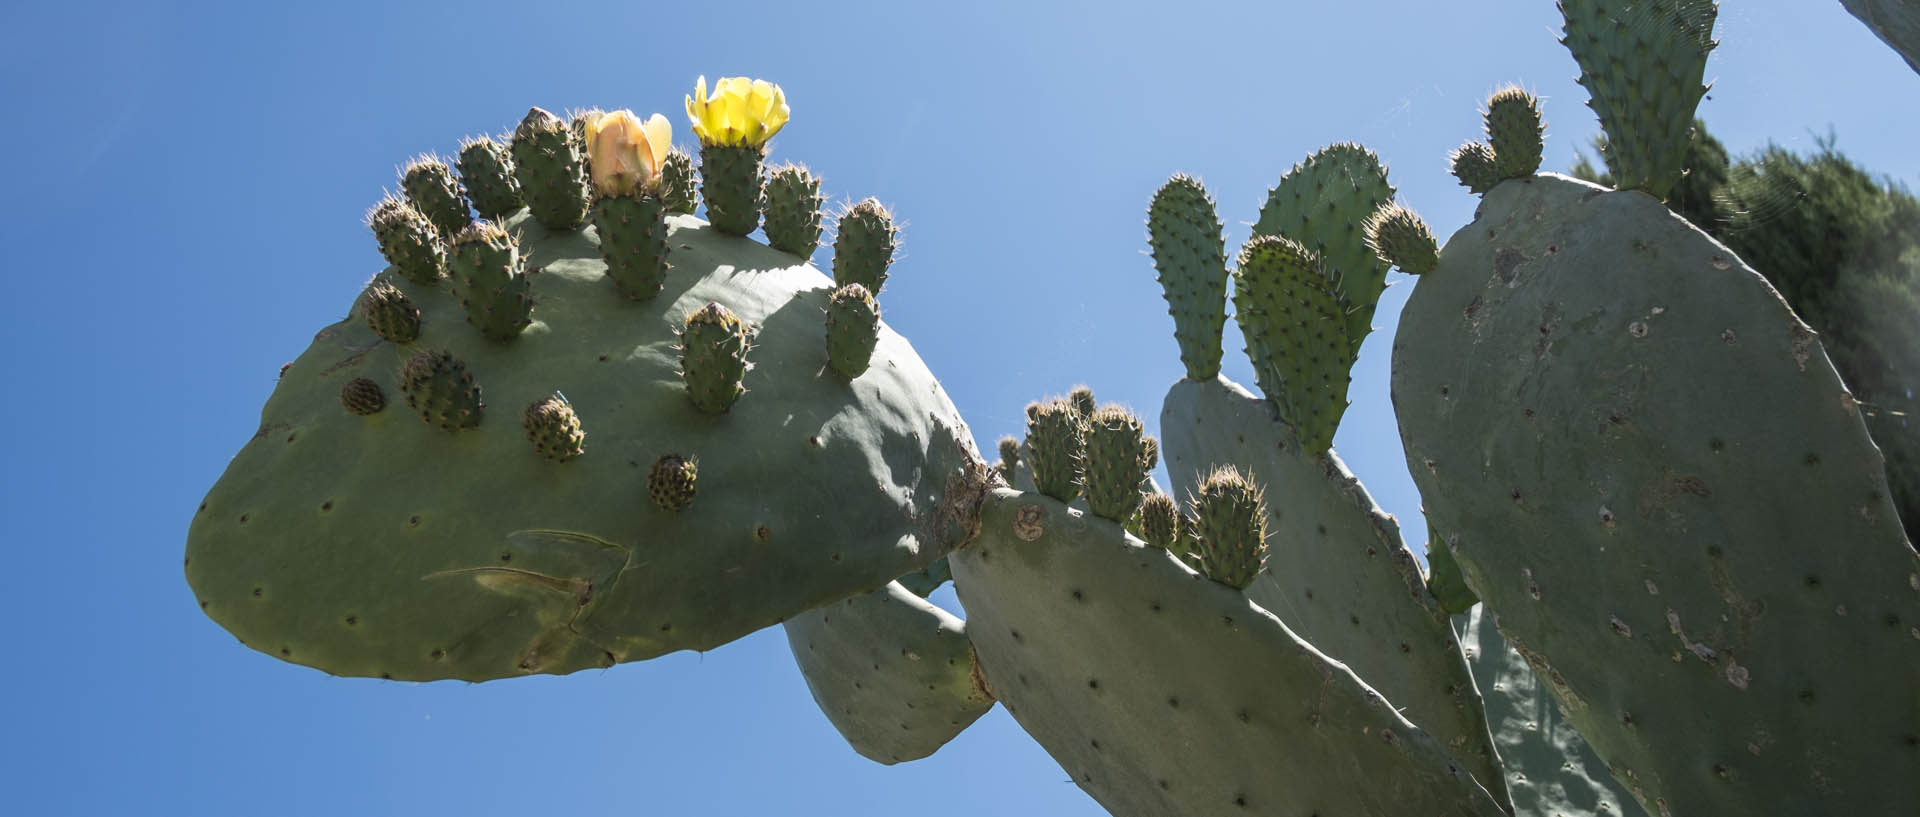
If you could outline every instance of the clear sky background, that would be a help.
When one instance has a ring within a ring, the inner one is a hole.
[[[1447,151],[1480,131],[1477,105],[1500,84],[1517,81],[1545,97],[1548,169],[1566,169],[1596,131],[1551,2],[1101,3],[401,3],[9,3],[0,13],[1,154],[7,171],[0,225],[11,319],[0,323],[5,368],[4,613],[10,627],[1,691],[0,781],[10,813],[40,815],[1090,815],[1102,813],[998,708],[929,760],[885,768],[855,756],[814,707],[777,627],[717,650],[575,674],[472,685],[337,679],[248,650],[198,612],[180,571],[184,537],[193,508],[254,428],[279,368],[343,313],[381,260],[361,217],[411,154],[455,151],[461,136],[508,129],[531,105],[664,111],[690,144],[681,104],[696,75],[752,75],[783,84],[794,113],[772,156],[810,164],[836,199],[879,196],[906,220],[905,252],[886,288],[885,316],[929,361],[985,447],[1020,427],[1025,402],[1084,382],[1157,424],[1160,399],[1182,370],[1145,246],[1144,211],[1153,190],[1175,170],[1202,176],[1219,200],[1234,252],[1270,186],[1294,163],[1329,141],[1360,140],[1382,155],[1403,198],[1445,236],[1470,220],[1475,201],[1445,171]],[[1703,117],[1736,155],[1774,141],[1803,150],[1831,128],[1842,150],[1876,171],[1919,180],[1920,78],[1834,1],[1726,2]],[[1386,366],[1393,325],[1412,282],[1390,287],[1362,354],[1337,449],[1421,547],[1418,508],[1388,404]],[[1226,374],[1252,382],[1232,327]]]

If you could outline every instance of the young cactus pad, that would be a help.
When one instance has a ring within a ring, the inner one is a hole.
[[[958,597],[969,613],[968,631],[991,688],[1005,709],[1060,765],[1072,780],[1114,815],[1420,815],[1452,817],[1505,815],[1499,803],[1448,757],[1440,742],[1396,712],[1395,703],[1305,641],[1238,590],[1198,577],[1165,551],[1130,540],[1116,523],[1076,512],[1045,496],[1002,489],[991,492],[983,505],[979,537],[950,557]]]
[[[963,621],[894,582],[876,591],[802,613],[783,623],[790,648],[817,705],[854,750],[873,761],[889,765],[929,756],[993,707],[994,701],[975,662]]]
[[[405,410],[359,416],[343,409],[342,385],[358,377],[396,388],[408,354],[376,336],[357,314],[324,329],[279,382],[253,432],[192,519],[186,575],[203,610],[250,647],[338,675],[474,681],[534,673],[564,673],[686,649],[708,649],[811,608],[873,589],[935,560],[962,539],[984,471],[958,412],[907,342],[882,324],[871,369],[852,390],[820,365],[821,316],[833,283],[818,271],[758,243],[718,235],[692,216],[669,217],[675,262],[660,296],[639,304],[616,293],[590,235],[542,230],[523,211],[503,222],[531,267],[532,323],[510,344],[486,339],[447,291],[391,277],[421,311],[421,345],[446,352],[415,367],[424,379],[457,364],[494,408],[455,433],[440,431]],[[721,416],[700,412],[687,398],[676,334],[685,316],[714,301],[758,330],[744,395]],[[583,454],[552,463],[529,444],[519,410],[558,391],[593,441]],[[669,452],[699,461],[698,497],[674,514],[649,499],[648,467]]]
[[[1711,38],[1718,5],[1712,0],[1559,0],[1566,28],[1562,41],[1580,66],[1579,82],[1590,93],[1589,105],[1598,117],[1606,137],[1601,155],[1619,189],[1637,189],[1663,200],[1684,173],[1696,107],[1709,88],[1703,83],[1707,58],[1717,43]]]
[[[1920,798],[1920,706],[1920,561],[1892,510],[1881,457],[1819,342],[1759,274],[1649,196],[1545,174],[1490,190],[1475,217],[1446,243],[1437,271],[1420,279],[1403,312],[1394,348],[1392,389],[1409,468],[1438,534],[1451,546],[1467,583],[1499,617],[1500,629],[1551,689],[1570,722],[1651,814],[1906,814]]]

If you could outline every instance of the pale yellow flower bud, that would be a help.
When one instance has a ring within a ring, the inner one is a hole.
[[[596,189],[601,196],[620,196],[651,188],[657,183],[659,168],[671,146],[671,125],[663,115],[655,114],[643,123],[632,111],[624,109],[600,115],[586,122],[586,141]]]

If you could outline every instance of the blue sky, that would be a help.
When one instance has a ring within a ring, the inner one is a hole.
[[[0,73],[13,125],[0,130],[10,192],[0,204],[15,318],[0,325],[6,356],[5,605],[13,622],[0,775],[18,814],[835,814],[1101,814],[1003,711],[994,711],[933,758],[888,769],[858,758],[816,711],[776,629],[720,649],[595,672],[476,685],[336,679],[246,650],[196,610],[179,568],[189,514],[254,427],[278,368],[344,312],[381,259],[360,218],[411,154],[454,151],[463,135],[505,130],[531,105],[665,111],[688,141],[680,102],[696,75],[757,75],[784,85],[795,113],[773,156],[810,164],[835,198],[881,197],[906,220],[905,251],[887,287],[886,314],[941,378],[984,446],[1017,429],[1025,402],[1083,382],[1155,423],[1162,394],[1181,375],[1170,323],[1144,251],[1144,209],[1153,190],[1174,170],[1201,175],[1221,203],[1233,250],[1271,185],[1298,159],[1330,141],[1361,140],[1382,155],[1403,198],[1444,236],[1470,220],[1474,201],[1445,172],[1446,151],[1479,132],[1477,104],[1501,83],[1518,82],[1545,97],[1549,169],[1564,169],[1596,130],[1550,2],[795,4],[361,3],[11,4],[0,13]],[[1702,116],[1736,154],[1776,141],[1803,150],[1830,129],[1862,165],[1916,184],[1919,78],[1835,2],[1727,2]],[[1390,288],[1360,362],[1337,450],[1417,540],[1418,508],[1386,397],[1386,351],[1408,282]],[[1227,375],[1252,381],[1231,339]]]

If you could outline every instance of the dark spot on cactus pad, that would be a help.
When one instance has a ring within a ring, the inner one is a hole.
[[[1350,614],[1349,618],[1352,625],[1357,626],[1360,624],[1359,619],[1357,615]]]
[[[1440,394],[1443,396],[1447,396],[1449,393],[1449,387],[1445,385],[1442,385],[1439,390]]]
[[[279,651],[283,656],[291,656],[291,649],[288,647],[282,646]]]
[[[1311,601],[1316,597],[1313,590],[1309,588],[1304,591],[1306,598]]]
[[[1250,723],[1251,719],[1249,711],[1241,708],[1236,714],[1237,719],[1242,723]]]
[[[1088,689],[1099,689],[1099,683],[1097,679],[1092,679],[1090,678],[1087,683]]]
[[[347,626],[351,627],[358,625],[358,616],[350,614],[343,618],[343,623]]]
[[[512,561],[512,553],[504,552],[499,555],[499,560],[504,563]]]
[[[1236,806],[1242,808],[1247,807],[1247,801],[1245,795],[1236,795],[1233,801]]]
[[[408,526],[418,526],[422,520],[420,515],[411,515],[408,520]]]
[[[1168,781],[1163,778],[1156,780],[1158,786],[1163,790],[1169,790],[1170,788]]]
[[[1805,585],[1809,588],[1817,588],[1821,586],[1822,581],[1818,575],[1812,574],[1808,574],[1804,579]]]
[[[1900,620],[1897,614],[1890,612],[1884,615],[1883,622],[1889,627],[1897,628],[1900,624]]]
[[[1808,452],[1803,459],[1803,463],[1808,466],[1818,465],[1821,460],[1820,456],[1816,453],[1812,452]]]
[[[755,528],[754,535],[755,540],[760,543],[767,543],[771,541],[772,533],[771,529],[768,525],[762,524]]]
[[[1801,703],[1810,705],[1816,702],[1816,692],[1810,687],[1803,687],[1797,694],[1797,698]]]
[[[1718,545],[1709,545],[1707,549],[1709,557],[1717,559],[1723,557],[1724,553],[1723,549]]]
[[[251,593],[252,597],[257,598],[262,598],[264,592],[262,587],[256,586],[252,588]]]
[[[1410,654],[1411,648],[1409,644],[1405,642],[1399,643],[1399,651],[1404,654]]]
[[[250,515],[248,514],[243,514],[238,517],[238,523],[243,524],[247,523],[249,519]]]
[[[445,653],[443,649],[437,648],[429,653],[430,658],[437,661],[444,658]]]
[[[1095,751],[1099,751],[1101,747],[1097,739],[1090,739],[1089,743],[1091,748]]]
[[[1024,637],[1016,630],[1010,630],[1010,637],[1016,642],[1022,642]]]
[[[197,512],[201,512],[205,511],[207,507],[207,503],[203,501],[204,502],[200,503],[197,509]]]
[[[1078,589],[1073,589],[1070,593],[1071,597],[1076,601],[1084,601],[1084,599],[1082,591]]]
[[[1150,602],[1149,607],[1150,611],[1156,613],[1161,612],[1162,608],[1161,604],[1158,602]]]
[[[1723,451],[1725,447],[1725,442],[1721,439],[1717,437],[1710,439],[1708,445],[1710,450],[1717,453]]]
[[[1180,704],[1178,697],[1169,697],[1167,700],[1168,705],[1172,708],[1178,708]]]
[[[333,502],[329,500],[324,502],[320,507],[321,512],[326,512],[331,510],[333,506]]]
[[[205,610],[209,608],[209,602],[205,600],[200,600],[199,605],[201,609]]]
[[[290,443],[296,439],[297,433],[291,433],[287,436],[285,441]]]

